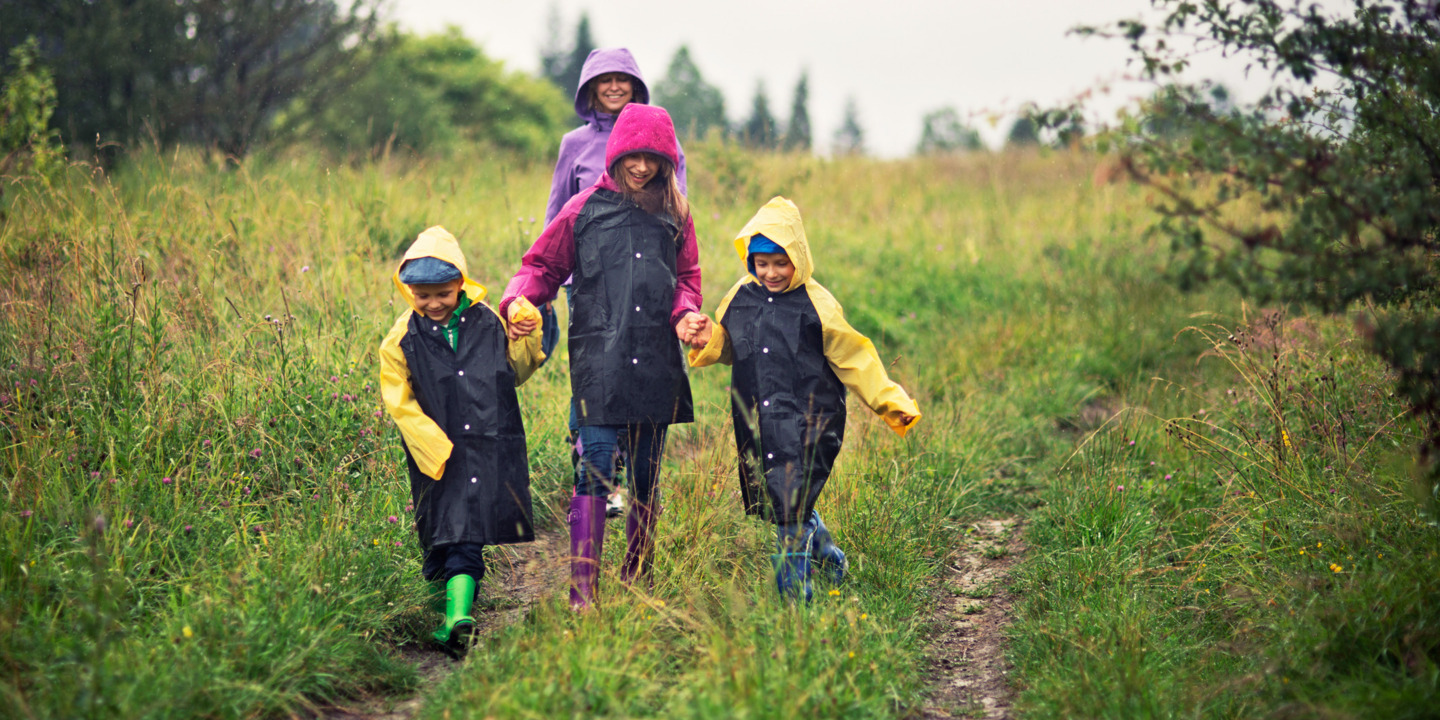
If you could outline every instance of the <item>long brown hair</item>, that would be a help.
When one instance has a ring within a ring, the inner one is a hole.
[[[673,164],[665,157],[652,153],[645,153],[658,161],[659,167],[655,176],[644,187],[637,191],[630,188],[628,182],[623,178],[622,167],[623,158],[633,153],[620,157],[608,168],[608,172],[625,197],[636,203],[642,210],[653,215],[660,214],[667,214],[683,228],[690,213],[688,202],[680,190]]]

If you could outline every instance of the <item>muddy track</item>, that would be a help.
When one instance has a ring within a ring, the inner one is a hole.
[[[488,557],[487,593],[473,613],[477,623],[476,643],[483,643],[489,635],[523,618],[534,604],[561,587],[568,573],[566,536],[557,530],[541,530],[532,543],[502,547]],[[411,720],[427,700],[423,691],[435,688],[461,665],[434,646],[401,645],[394,649],[401,659],[414,665],[419,676],[418,692],[408,696],[363,696],[346,703],[318,708],[309,717],[319,720]]]
[[[1015,599],[1008,589],[1006,577],[1025,549],[1020,537],[1021,524],[1014,517],[984,520],[974,524],[952,556],[939,587],[934,622],[940,631],[927,650],[929,689],[918,716],[929,719],[965,717],[991,720],[1011,718],[1013,693],[1009,680],[1010,666],[1005,657],[1004,628],[1011,620],[1011,607]]]

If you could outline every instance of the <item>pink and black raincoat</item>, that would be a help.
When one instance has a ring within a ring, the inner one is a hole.
[[[573,401],[580,425],[668,424],[693,421],[693,407],[683,353],[674,332],[674,324],[688,312],[698,312],[702,301],[698,248],[692,219],[648,214],[625,195],[612,177],[607,174],[567,202],[523,257],[521,269],[509,283],[499,307],[501,314],[521,295],[536,306],[553,300],[562,282],[573,273],[569,347]],[[619,114],[607,146],[605,167],[629,153],[646,152],[679,164],[673,121],[662,108],[632,103]]]

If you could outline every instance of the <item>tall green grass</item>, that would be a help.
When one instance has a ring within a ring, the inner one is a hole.
[[[1294,480],[1294,462],[1230,463],[1239,477],[1214,486],[1215,437],[1246,458],[1257,439],[1217,420],[1221,404],[1195,399],[1233,386],[1248,399],[1231,412],[1269,430],[1243,363],[1222,365],[1196,324],[1236,325],[1242,305],[1221,291],[1182,297],[1160,279],[1164,250],[1140,234],[1149,212],[1135,188],[1091,185],[1092,158],[1083,154],[995,155],[893,162],[754,156],[720,144],[693,147],[691,184],[710,309],[743,270],[729,238],[770,195],[785,194],[800,204],[822,281],[918,400],[926,419],[902,441],[858,405],[820,510],[851,558],[852,579],[799,608],[778,601],[768,560],[774,531],[740,513],[724,368],[693,372],[698,421],[670,433],[654,591],[623,587],[616,577],[624,534],[612,523],[598,613],[572,615],[559,585],[520,621],[487,637],[440,687],[426,688],[392,648],[422,642],[432,620],[419,574],[399,439],[379,408],[374,347],[401,309],[388,279],[397,255],[424,226],[442,223],[459,237],[473,274],[497,296],[538,229],[550,169],[497,156],[403,159],[348,166],[305,153],[257,159],[230,171],[197,154],[137,155],[113,178],[76,166],[53,186],[15,184],[0,229],[0,482],[0,638],[0,713],[17,717],[239,717],[281,715],[364,693],[427,693],[423,717],[901,717],[918,708],[926,682],[919,661],[933,626],[932,580],[976,519],[1033,511],[1014,648],[1023,705],[1041,715],[1248,714],[1286,706],[1285,687],[1322,707],[1321,665],[1288,665],[1270,694],[1232,702],[1215,688],[1256,676],[1272,656],[1266,642],[1323,639],[1324,621],[1301,622],[1362,600],[1358,560],[1266,596],[1302,621],[1243,624],[1235,618],[1272,618],[1233,596],[1234,582],[1273,587],[1279,575],[1257,574],[1255,552],[1274,554],[1318,542],[1356,554],[1361,527],[1390,544],[1373,552],[1413,570],[1432,549],[1399,488],[1405,422],[1349,424],[1345,461]],[[521,390],[541,522],[555,530],[570,487],[564,424],[568,387],[563,352]],[[1397,410],[1366,393],[1386,380],[1338,330],[1324,324],[1311,355],[1349,364],[1331,399]],[[1391,627],[1397,668],[1426,651],[1425,601],[1346,627],[1358,639]],[[1425,581],[1406,569],[1384,591],[1402,598]],[[1285,427],[1304,453],[1323,453],[1297,425]],[[1311,508],[1283,483],[1301,485],[1328,510]],[[1395,703],[1434,691],[1421,677]],[[1184,481],[1152,479],[1150,459]],[[1184,633],[1166,644],[1148,637],[1171,626]],[[1350,516],[1347,533],[1319,530]]]

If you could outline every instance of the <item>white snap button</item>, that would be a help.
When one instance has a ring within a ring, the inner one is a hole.
[[[470,481],[472,484],[477,483],[477,479],[476,477],[472,477],[470,480]]]
[[[459,376],[464,376],[464,374],[465,374],[463,370],[460,370],[458,373]]]
[[[634,308],[636,312],[639,312],[641,310],[640,306],[637,306]]]
[[[768,355],[769,349],[768,347],[762,349],[763,351],[763,353],[767,353]]]
[[[437,330],[438,330],[438,326],[432,326],[432,331]]]
[[[774,456],[773,453],[768,453],[767,455],[767,459],[773,459]]]
[[[642,254],[637,252],[635,255],[636,258],[641,258],[642,256]]]
[[[769,302],[773,303],[773,298],[767,298],[767,302]]]
[[[466,424],[465,426],[464,424],[464,429],[468,431],[472,427],[468,424]]]
[[[638,366],[638,358],[632,358],[632,364],[637,364]]]
[[[768,407],[770,404],[771,403],[767,400],[762,402],[762,405]]]

